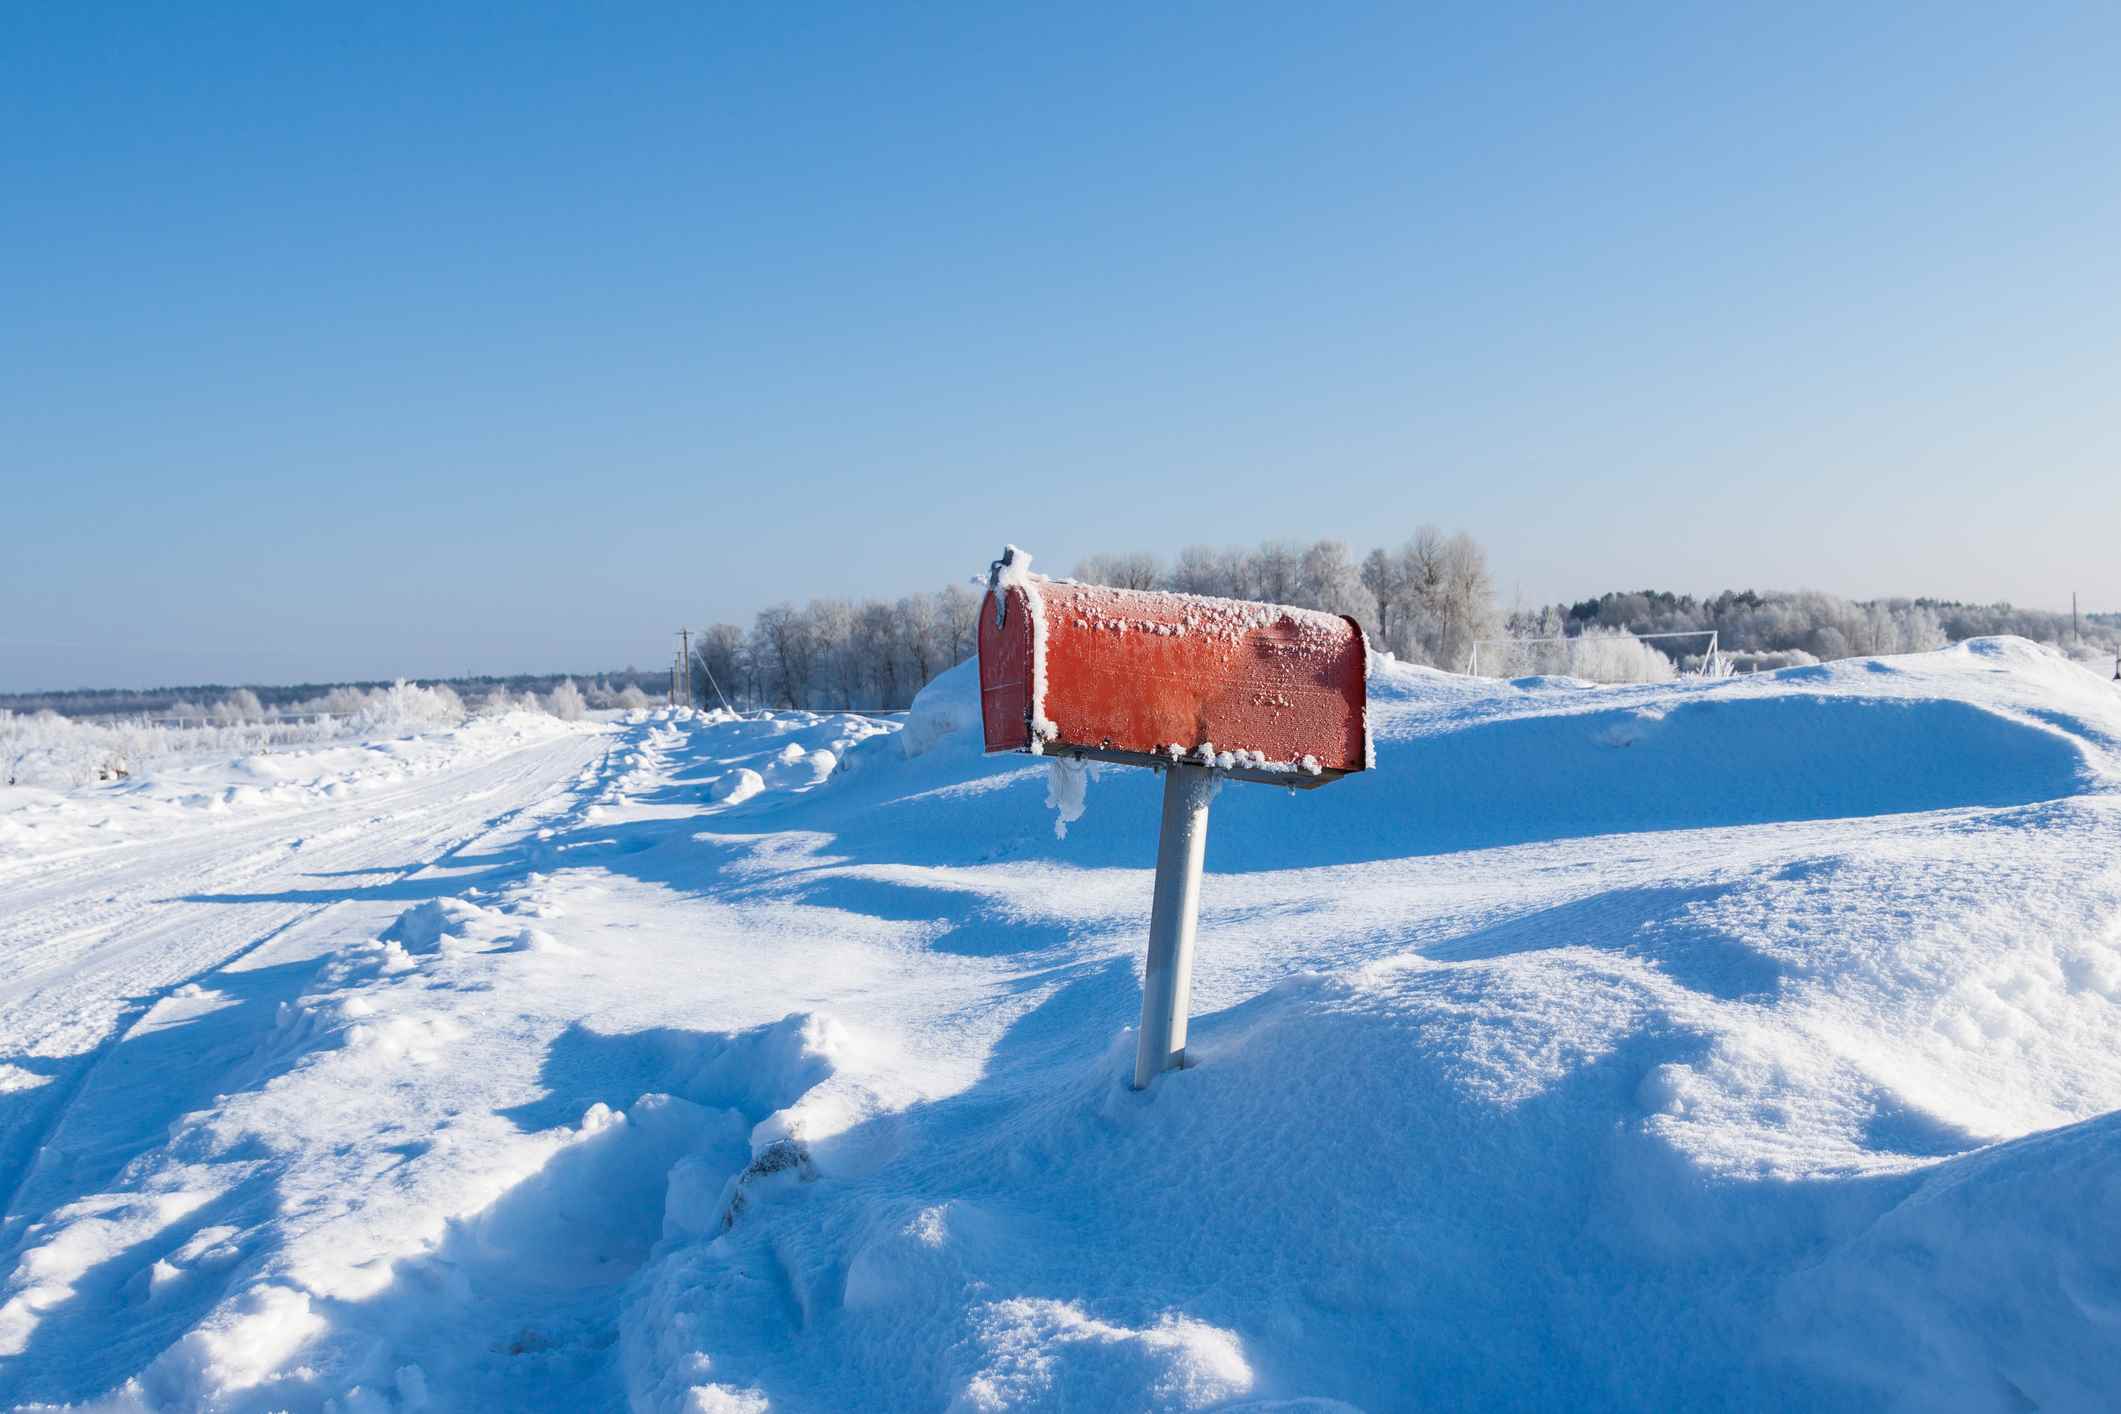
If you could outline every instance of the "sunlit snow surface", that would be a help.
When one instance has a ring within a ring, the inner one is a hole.
[[[1715,682],[1600,689],[1552,678],[1506,685],[1380,665],[1371,684],[1379,768],[1312,793],[1235,784],[1213,806],[1188,1069],[1128,1091],[1159,784],[1146,770],[1104,770],[1058,839],[1045,762],[981,756],[968,668],[939,679],[905,723],[785,712],[749,722],[682,716],[401,744],[431,769],[331,795],[332,760],[274,766],[313,793],[94,829],[111,795],[47,792],[0,816],[0,1192],[0,1399],[180,1409],[1719,1408],[2110,1409],[2121,1373],[2121,693],[2029,643],[1989,639],[1939,653]]]

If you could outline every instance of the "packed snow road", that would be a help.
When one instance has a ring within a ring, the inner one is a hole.
[[[1468,680],[1381,663],[1371,679],[1379,768],[1309,795],[1233,785],[1213,807],[1188,1068],[1128,1090],[1158,784],[1145,772],[1106,772],[1059,839],[1044,764],[982,756],[967,669],[932,683],[903,725],[838,714],[658,715],[611,726],[392,748],[428,774],[334,795],[328,772],[232,806],[211,835],[164,828],[177,785],[112,848],[86,853],[107,800],[91,789],[0,820],[0,882],[10,1115],[25,1116],[0,1271],[0,1401],[157,1410],[1558,1408],[2109,1409],[2121,1373],[2121,695],[2030,643],[1988,639],[1935,654],[1643,688]]]
[[[602,734],[484,731],[474,749],[357,791],[348,779],[327,779],[315,803],[280,809],[237,795],[237,809],[161,811],[146,836],[0,859],[0,1077],[0,1194],[6,1201],[0,1243],[84,1176],[81,1165],[121,1163],[144,1118],[129,1100],[107,1097],[124,1082],[97,1069],[144,1019],[209,971],[234,969],[270,945],[276,963],[316,956],[349,930],[378,929],[399,911],[414,878],[448,871],[474,845],[497,843],[563,802],[566,784],[610,747]],[[165,1091],[168,1076],[133,1078]]]

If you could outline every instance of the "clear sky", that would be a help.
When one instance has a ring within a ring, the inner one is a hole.
[[[1433,521],[1488,545],[1507,604],[1634,588],[1793,587],[2121,607],[2121,7],[2038,5],[807,5],[123,5],[82,2],[0,10],[0,689],[574,668],[660,663],[677,623],[747,618],[768,601],[937,588],[1017,540],[1059,569],[1087,552],[1333,535],[1363,550]]]

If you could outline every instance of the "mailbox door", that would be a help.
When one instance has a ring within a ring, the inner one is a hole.
[[[1029,719],[1032,685],[1032,622],[1023,591],[1013,587],[998,592],[990,590],[981,606],[978,630],[978,656],[982,721],[986,751],[997,752],[1027,749],[1030,744]]]

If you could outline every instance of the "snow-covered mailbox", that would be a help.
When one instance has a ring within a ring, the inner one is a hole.
[[[1351,619],[1295,608],[1182,594],[1090,586],[1031,574],[1028,556],[1012,546],[993,567],[979,625],[981,708],[986,749],[1158,768],[1165,778],[1135,1086],[1183,1063],[1193,945],[1209,803],[1219,776],[1308,790],[1371,764],[1366,714],[1366,642]]]

